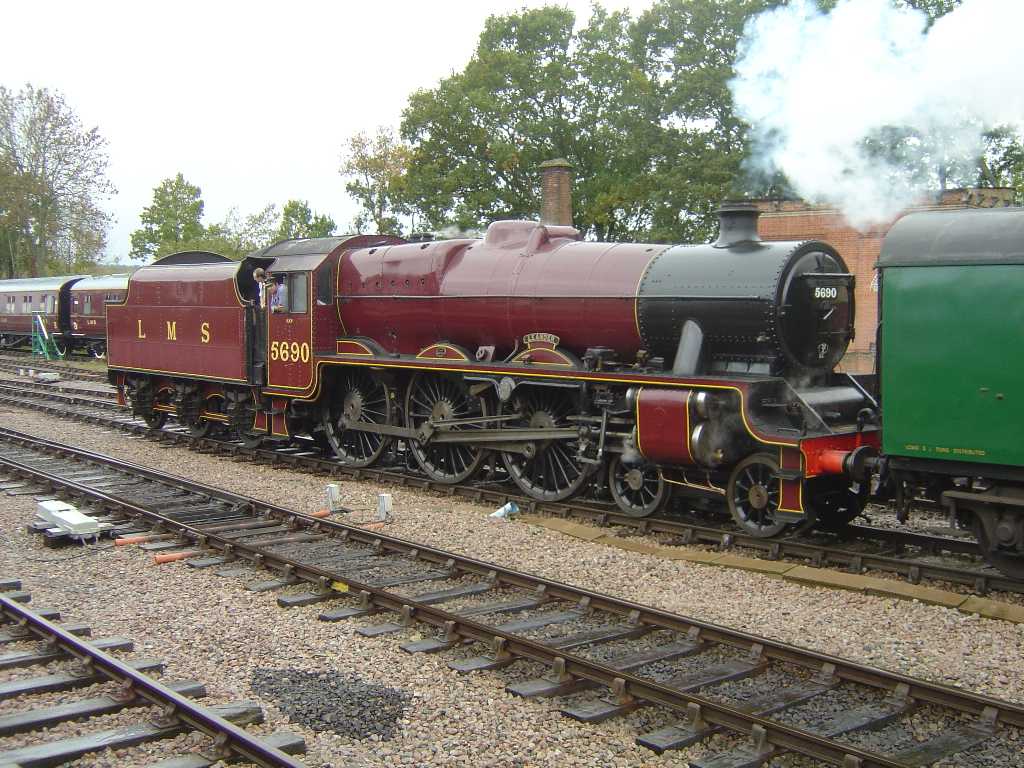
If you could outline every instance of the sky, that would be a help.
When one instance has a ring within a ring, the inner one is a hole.
[[[26,83],[61,91],[87,127],[96,126],[109,143],[109,176],[119,193],[107,204],[115,219],[108,233],[107,260],[127,261],[130,234],[160,181],[179,172],[202,189],[207,223],[221,221],[233,206],[243,215],[295,198],[308,200],[315,211],[329,213],[343,230],[357,212],[337,171],[344,140],[360,130],[371,132],[381,125],[397,127],[407,96],[466,66],[487,16],[551,4],[538,0],[480,0],[476,2],[437,2],[382,0],[353,2],[196,0],[112,2],[36,0],[3,5],[6,33],[0,49],[0,84],[16,90]],[[652,0],[604,0],[603,7],[638,12],[650,6]],[[563,0],[580,22],[590,17],[590,0]]]

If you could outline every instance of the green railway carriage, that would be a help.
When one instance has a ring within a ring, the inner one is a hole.
[[[884,468],[896,493],[898,507],[904,503],[903,488],[909,483],[929,485],[963,521],[973,525],[993,564],[1024,576],[1024,208],[915,212],[898,221],[886,237],[879,262],[882,319],[879,364],[882,396]]]

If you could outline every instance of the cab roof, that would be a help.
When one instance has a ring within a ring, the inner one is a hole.
[[[292,239],[278,242],[250,255],[255,258],[266,258],[276,260],[267,270],[276,273],[314,270],[332,253],[341,246],[363,248],[406,242],[400,238],[387,235],[369,235],[347,234],[333,237]]]
[[[1024,207],[992,209],[971,209],[917,212],[908,214],[896,222],[885,238],[877,266],[881,268],[968,265],[1024,264]]]

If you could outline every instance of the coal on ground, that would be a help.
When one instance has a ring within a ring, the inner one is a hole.
[[[262,668],[254,670],[251,681],[252,690],[260,696],[270,700],[295,723],[303,725],[315,731],[332,731],[338,734],[356,739],[365,739],[376,735],[383,741],[392,738],[397,730],[397,721],[405,713],[410,697],[405,691],[364,681],[356,675],[331,671],[322,672],[293,669],[275,669]]]

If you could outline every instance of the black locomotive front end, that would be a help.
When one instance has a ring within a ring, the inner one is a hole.
[[[836,250],[822,241],[765,242],[757,234],[758,209],[748,203],[733,203],[720,208],[721,234],[714,244],[676,246],[666,250],[651,262],[641,279],[638,292],[637,319],[640,332],[654,354],[674,361],[673,368],[680,374],[705,374],[778,376],[812,382],[830,373],[845,353],[854,335],[854,279]]]

